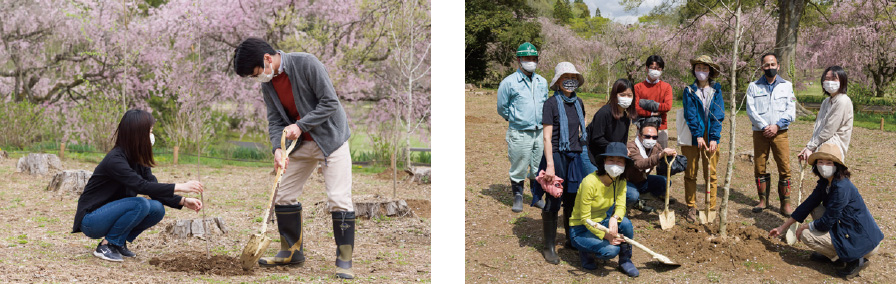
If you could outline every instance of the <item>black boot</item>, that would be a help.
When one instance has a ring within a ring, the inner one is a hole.
[[[635,266],[631,261],[632,253],[632,245],[627,243],[620,244],[619,261],[619,266],[622,271],[626,274],[631,277],[635,277],[639,276],[639,272]]]
[[[273,257],[261,257],[258,262],[260,266],[278,266],[282,265],[297,266],[302,266],[305,260],[303,253],[301,215],[302,207],[300,203],[293,205],[275,205],[275,211],[278,228],[281,237],[280,242],[281,247],[279,252]]]
[[[790,217],[793,211],[790,202],[790,194],[791,184],[789,178],[785,180],[779,181],[778,188],[779,198],[781,203],[780,212],[785,218]]]
[[[355,222],[355,211],[349,211],[347,212],[331,212],[333,221],[334,237],[337,248],[336,254],[337,258],[335,262],[336,268],[336,278],[353,279],[354,275],[352,269],[352,256],[354,244]]]
[[[859,275],[859,272],[868,266],[868,260],[864,258],[860,258],[853,261],[847,262],[845,266],[841,269],[837,270],[837,275],[846,279],[846,280],[850,280],[854,277]]]
[[[759,204],[751,210],[753,211],[751,212],[758,213],[765,209],[768,205],[768,200],[770,188],[770,174],[763,174],[756,178],[758,198],[759,198]]]
[[[545,248],[542,252],[543,256],[548,263],[555,264],[559,264],[560,260],[556,252],[556,248],[557,220],[557,212],[542,212],[543,224],[544,244]]]
[[[517,182],[513,182],[511,179],[511,186],[513,194],[513,202],[512,211],[517,213],[522,212],[523,208],[522,206],[523,198],[522,193],[524,185],[523,186],[523,181]]]

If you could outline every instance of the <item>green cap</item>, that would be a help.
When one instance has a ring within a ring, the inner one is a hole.
[[[517,51],[516,54],[517,57],[526,56],[538,56],[538,54],[537,50],[534,45],[528,42],[525,42],[519,46]]]

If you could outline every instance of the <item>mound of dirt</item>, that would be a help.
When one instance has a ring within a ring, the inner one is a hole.
[[[205,257],[205,252],[190,252],[183,254],[170,254],[159,257],[153,257],[149,262],[150,265],[156,266],[166,271],[181,272],[197,272],[203,274],[210,274],[226,276],[243,275],[252,275],[253,271],[246,271],[241,268],[238,258],[220,255],[214,255],[209,258]]]
[[[431,218],[431,206],[429,200],[415,199],[408,199],[406,201],[408,205],[415,214],[420,217],[427,218]]]
[[[723,240],[719,235],[718,225],[680,224],[667,232],[661,231],[657,234],[651,234],[650,238],[658,238],[650,242],[667,244],[656,252],[663,254],[681,263],[704,263],[718,261],[733,262],[739,265],[747,261],[762,263],[778,262],[781,257],[776,249],[784,244],[778,240],[766,238],[767,232],[755,226],[735,226],[729,225],[727,239]]]

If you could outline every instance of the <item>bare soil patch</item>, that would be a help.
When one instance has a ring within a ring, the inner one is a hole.
[[[165,271],[184,272],[196,272],[204,274],[210,274],[226,276],[241,275],[253,275],[253,270],[243,270],[240,265],[238,257],[234,257],[218,255],[214,255],[207,259],[205,252],[188,252],[184,254],[165,255],[158,257],[154,257],[149,260],[150,265],[156,266]]]

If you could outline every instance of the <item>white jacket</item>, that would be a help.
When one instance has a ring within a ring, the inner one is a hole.
[[[750,83],[747,89],[746,94],[747,113],[752,123],[753,131],[760,131],[772,124],[776,124],[779,120],[783,118],[793,123],[795,116],[795,98],[792,83],[788,81],[781,79],[782,82],[778,83],[770,95],[764,86],[757,85],[755,81]],[[759,80],[765,80],[764,76]],[[783,127],[780,129],[786,129],[789,127]]]

